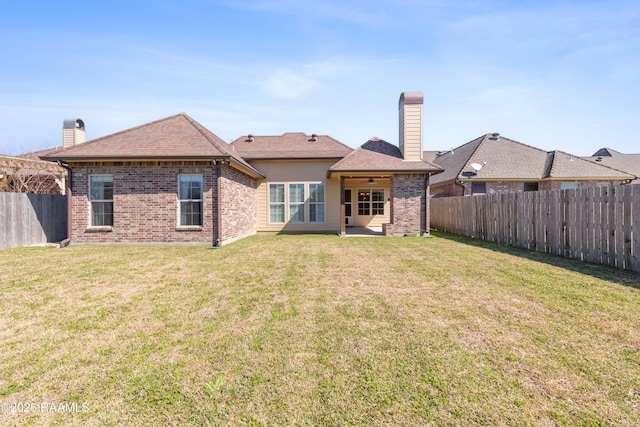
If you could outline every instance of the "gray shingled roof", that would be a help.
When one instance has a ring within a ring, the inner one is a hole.
[[[434,163],[444,168],[445,172],[433,177],[430,183],[435,184],[458,180],[530,180],[534,181],[549,178],[580,179],[603,179],[621,180],[633,178],[629,174],[593,163],[567,153],[556,151],[548,152],[499,135],[497,139],[491,134],[486,134],[450,151],[445,152],[434,159]],[[483,166],[477,173],[471,166],[472,162]]]
[[[41,157],[46,160],[78,161],[93,160],[133,160],[156,159],[160,160],[211,159],[231,159],[252,173],[263,176],[233,151],[228,144],[184,113],[179,114],[106,136],[64,149],[59,150]]]
[[[286,133],[280,136],[244,136],[232,141],[231,146],[239,155],[248,160],[269,159],[325,159],[323,158],[336,159],[341,158],[349,154],[353,149],[333,138],[326,135],[315,135],[315,137],[299,132],[295,133]]]
[[[625,154],[609,148],[602,148],[595,153],[590,157],[584,157],[585,160],[601,165],[616,169],[636,176],[636,184],[640,179],[640,154]]]
[[[329,172],[415,172],[438,173],[442,171],[441,167],[425,161],[407,161],[403,159],[401,151],[398,147],[378,138],[374,137],[339,161],[330,168]]]

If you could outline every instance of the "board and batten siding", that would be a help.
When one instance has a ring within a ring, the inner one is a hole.
[[[340,178],[326,178],[327,171],[336,161],[316,160],[257,160],[250,163],[269,178],[258,181],[256,193],[257,209],[257,232],[340,232]],[[308,223],[308,208],[305,212],[305,223],[295,224],[286,222],[282,224],[269,224],[269,183],[305,183],[308,190],[308,183],[320,183],[325,183],[325,223]]]

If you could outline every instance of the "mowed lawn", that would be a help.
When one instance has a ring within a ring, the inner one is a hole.
[[[433,238],[343,238],[327,235],[280,235],[254,236],[216,250],[204,247],[77,246],[61,249],[39,247],[0,251],[0,403],[77,403],[77,412],[1,413],[0,425],[137,425],[249,425],[630,426],[640,426],[640,275],[439,233]]]

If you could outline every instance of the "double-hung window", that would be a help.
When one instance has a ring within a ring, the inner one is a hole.
[[[113,212],[113,175],[91,175],[89,178],[89,195],[91,207],[91,226],[113,226],[114,221]]]
[[[289,221],[292,223],[305,223],[305,185],[301,183],[289,183]]]
[[[203,226],[202,218],[203,214],[203,176],[199,174],[179,174],[178,196],[180,208],[180,212],[179,216],[180,220],[179,226]]]
[[[285,223],[285,184],[269,184],[269,223]]]
[[[384,189],[375,189],[371,191],[371,195],[372,205],[371,207],[372,215],[384,215]]]
[[[370,215],[370,202],[371,198],[370,190],[366,189],[358,189],[358,215]]]
[[[324,183],[309,183],[309,222],[316,223],[321,223],[325,221],[325,200]]]

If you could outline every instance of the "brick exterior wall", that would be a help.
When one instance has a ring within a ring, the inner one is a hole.
[[[393,225],[393,234],[398,235],[422,235],[425,231],[425,224],[428,220],[425,216],[425,206],[426,174],[394,174],[391,180],[391,196],[392,200],[391,209],[391,222]]]
[[[72,230],[71,241],[75,243],[162,242],[183,242],[212,244],[216,236],[217,220],[217,194],[216,190],[217,166],[209,162],[186,161],[182,162],[114,162],[72,163]],[[222,189],[228,196],[222,206],[223,242],[255,233],[255,180],[227,165],[222,165]],[[179,227],[178,174],[203,174],[203,227]],[[90,227],[90,204],[88,195],[89,177],[93,174],[113,174],[114,197],[114,227]]]
[[[222,234],[221,239],[223,243],[236,240],[243,237],[256,233],[257,227],[257,208],[256,195],[257,181],[251,177],[225,164],[222,169],[221,205],[222,217]]]

